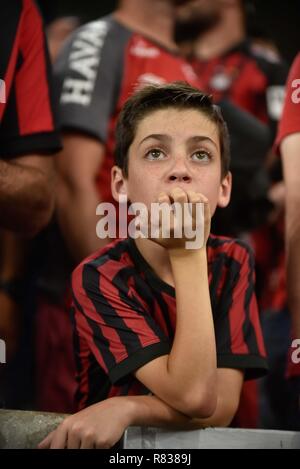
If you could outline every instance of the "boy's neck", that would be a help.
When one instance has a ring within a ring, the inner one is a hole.
[[[166,249],[154,242],[148,239],[143,239],[139,238],[134,241],[140,253],[158,277],[166,283],[174,287],[175,287],[173,275],[170,261],[168,253]]]
[[[173,38],[174,30],[174,10],[171,3],[165,1],[165,0],[153,2],[146,0],[143,1],[139,0],[127,0],[126,2],[122,3],[113,15],[115,19],[130,29],[147,37],[167,48],[176,52],[178,49]]]

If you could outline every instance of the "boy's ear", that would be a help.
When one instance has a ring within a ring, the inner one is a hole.
[[[117,166],[113,166],[112,170],[111,171],[111,189],[113,197],[115,201],[120,202],[122,197],[127,196],[127,183],[122,170],[121,168]]]
[[[229,204],[230,200],[232,184],[232,175],[230,170],[222,180],[219,191],[218,203],[216,204],[220,207],[224,208]]]

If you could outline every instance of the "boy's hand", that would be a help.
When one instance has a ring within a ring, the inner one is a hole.
[[[107,449],[113,447],[121,438],[126,428],[130,425],[129,412],[128,406],[123,403],[121,398],[115,397],[93,405],[75,414],[68,417],[59,425],[57,429],[49,434],[38,446],[39,449],[87,449],[100,448]]]
[[[159,223],[156,237],[151,237],[151,240],[159,244],[169,250],[187,250],[187,243],[195,241],[196,237],[201,235],[200,229],[203,233],[203,243],[195,249],[206,247],[207,240],[210,232],[210,222],[211,220],[208,200],[203,194],[190,191],[185,191],[180,188],[175,188],[169,193],[161,193],[158,198],[158,204],[166,204],[171,207],[172,204],[178,204],[179,211],[171,211],[170,215],[170,230],[162,225],[163,218],[160,212]],[[197,210],[197,204],[201,203],[204,205],[204,218],[201,211]],[[181,237],[175,237],[176,229],[182,234]],[[192,238],[188,233],[194,233]],[[189,208],[184,204],[191,204]],[[185,216],[187,212],[188,210],[188,216]],[[149,226],[149,234],[151,229]]]

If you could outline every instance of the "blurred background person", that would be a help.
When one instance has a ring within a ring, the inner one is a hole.
[[[288,302],[291,315],[292,325],[292,332],[289,340],[291,345],[296,338],[295,346],[291,346],[290,352],[288,358],[288,368],[287,372],[291,389],[291,398],[289,404],[289,428],[295,430],[300,430],[300,363],[299,359],[300,355],[299,351],[300,343],[300,196],[299,192],[300,180],[300,66],[300,52],[295,59],[291,68],[286,88],[286,95],[284,109],[278,132],[276,143],[276,147],[279,151],[282,157],[284,174],[285,192],[286,221],[285,226],[287,257],[287,280]],[[273,403],[274,408],[277,403]]]
[[[178,6],[175,35],[182,52],[189,58],[206,92],[212,94],[216,102],[226,111],[228,101],[236,107],[236,121],[228,122],[232,143],[232,162],[231,169],[233,176],[232,202],[228,208],[216,215],[216,222],[213,226],[214,232],[238,236],[243,234],[255,249],[257,267],[258,287],[257,294],[262,311],[279,311],[286,315],[286,288],[284,274],[284,254],[282,209],[283,205],[282,185],[271,187],[273,178],[276,183],[281,180],[281,171],[277,164],[273,167],[274,158],[271,151],[278,121],[281,115],[284,96],[284,87],[287,74],[287,69],[275,47],[271,47],[272,42],[254,40],[247,36],[247,22],[249,11],[253,11],[253,2],[238,0],[193,0]],[[259,399],[255,382],[245,384],[241,402],[241,406],[237,421],[242,427],[257,427],[259,423]],[[234,145],[236,140],[241,144]]]
[[[191,0],[177,8],[177,16],[175,34],[177,42],[190,59],[205,90],[213,95],[216,102],[222,105],[224,100],[228,100],[241,110],[245,111],[257,119],[256,124],[267,124],[264,129],[269,131],[269,148],[276,134],[277,123],[281,114],[284,95],[284,87],[287,74],[287,68],[280,58],[275,45],[265,35],[262,43],[258,38],[254,40],[247,36],[248,11],[253,2],[245,0]],[[243,227],[251,226],[251,220],[247,220],[246,214],[242,215],[244,219],[238,226],[238,220],[234,221],[235,227],[226,226],[226,230],[235,230],[240,231]],[[233,164],[237,166],[240,161],[246,158],[241,154],[236,156]],[[248,179],[252,161],[248,160],[248,175]],[[261,37],[264,33],[255,31]]]
[[[30,310],[30,275],[26,263],[26,256],[31,244],[19,235],[33,237],[47,225],[52,215],[54,206],[54,173],[51,155],[61,148],[60,140],[54,115],[48,55],[42,21],[35,4],[32,0],[14,1],[4,0],[1,5],[0,30],[1,57],[0,64],[0,76],[5,82],[5,99],[0,104],[0,256],[0,337],[6,341],[7,363],[2,369],[0,398],[4,406],[21,406],[32,393],[32,366],[30,344],[32,336],[32,323]],[[22,348],[22,341],[26,342],[27,348]],[[20,395],[21,384],[24,401]],[[18,390],[21,401],[16,398]],[[16,353],[20,345],[20,354]]]
[[[52,62],[55,62],[65,39],[80,25],[80,19],[75,16],[64,16],[56,18],[47,25],[46,32],[48,43],[50,57]]]

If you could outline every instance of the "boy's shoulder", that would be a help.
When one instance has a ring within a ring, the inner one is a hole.
[[[226,256],[231,258],[236,261],[242,263],[249,259],[252,263],[254,257],[252,249],[246,242],[240,239],[214,235],[210,234],[207,245],[208,247],[208,258],[209,262],[213,262],[217,257],[222,256]]]
[[[136,261],[133,255],[129,239],[118,239],[108,244],[83,260],[74,270],[72,276],[72,287],[82,285],[84,278],[93,278],[98,281],[100,275],[106,282],[111,282],[122,271],[129,273],[137,270]],[[248,244],[240,239],[214,235],[210,234],[207,244],[208,258],[208,263],[213,264],[221,259],[226,260],[226,264],[239,265],[246,263],[252,269],[254,266],[254,258],[252,250]]]
[[[132,266],[129,250],[129,243],[128,239],[117,239],[97,251],[84,259],[74,270],[72,276],[73,283],[78,276],[82,277],[84,271],[96,270],[108,277],[112,277],[118,272],[116,271],[127,267]]]

